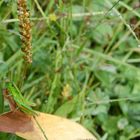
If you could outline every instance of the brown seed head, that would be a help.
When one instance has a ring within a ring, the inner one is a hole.
[[[18,11],[19,25],[21,37],[22,43],[22,49],[21,49],[24,54],[24,59],[27,63],[31,63],[32,61],[32,57],[31,48],[32,50],[31,43],[31,24],[29,18],[30,14],[28,9],[27,11],[27,1],[25,0],[18,0],[17,4],[18,6]]]

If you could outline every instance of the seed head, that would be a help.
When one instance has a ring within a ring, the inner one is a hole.
[[[18,14],[19,24],[21,39],[22,43],[22,47],[21,49],[24,54],[24,60],[28,63],[32,63],[32,57],[31,48],[32,50],[31,43],[31,38],[32,40],[31,33],[31,27],[30,18],[29,20],[30,15],[29,10],[27,8],[27,1],[25,0],[18,0],[17,4],[18,6]]]

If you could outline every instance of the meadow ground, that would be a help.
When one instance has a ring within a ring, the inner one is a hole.
[[[8,79],[15,82],[25,96],[36,104],[35,109],[39,111],[66,117],[74,120],[80,123],[91,132],[100,140],[136,140],[140,138],[140,53],[140,4],[139,0],[80,0],[51,0],[47,1],[32,0],[28,1],[28,5],[30,12],[30,19],[32,23],[32,45],[33,61],[24,78],[25,65],[23,61],[21,49],[21,43],[19,31],[17,9],[17,4],[15,0],[1,0],[0,3],[0,92],[5,86],[5,80]],[[0,133],[0,140],[20,140],[22,139],[12,134]],[[0,96],[0,113],[5,112],[9,110],[7,103],[3,103],[2,93]]]

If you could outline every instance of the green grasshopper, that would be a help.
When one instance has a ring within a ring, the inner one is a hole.
[[[48,140],[48,139],[44,131],[38,122],[35,117],[35,115],[37,115],[39,114],[30,107],[31,106],[33,106],[33,103],[30,102],[26,99],[25,99],[15,84],[11,82],[6,82],[6,89],[8,92],[8,96],[12,96],[13,99],[18,108],[23,112],[29,115],[32,115],[34,118],[38,126],[41,130],[46,140]]]
[[[32,116],[37,115],[36,111],[35,111],[30,107],[33,106],[33,103],[30,102],[26,99],[25,99],[15,84],[11,82],[6,82],[6,88],[8,91],[9,95],[11,95],[17,106],[21,111],[29,115],[34,115]]]

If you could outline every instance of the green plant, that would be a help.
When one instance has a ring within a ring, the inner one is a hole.
[[[19,49],[20,43],[18,32],[18,23],[16,11],[16,3],[12,1],[0,1],[0,46],[0,78],[2,82],[1,89],[4,88],[4,79],[9,78],[22,88],[21,90],[25,98],[32,100],[38,105],[34,109],[44,112],[52,113],[73,119],[81,123],[100,139],[103,140],[119,140],[138,139],[140,134],[140,121],[139,116],[140,109],[139,105],[140,97],[139,92],[140,88],[140,72],[139,65],[140,61],[139,56],[139,20],[140,14],[139,5],[139,1],[124,0],[119,2],[115,0],[86,0],[80,1],[76,0],[72,1],[59,0],[42,1],[33,0],[35,1],[28,1],[28,5],[31,12],[30,20],[33,22],[32,30],[33,62],[31,66],[28,70],[22,84],[21,83],[21,75],[24,70],[23,66],[22,55]],[[70,86],[66,91],[68,96],[62,94],[66,85]],[[8,139],[9,134],[0,134],[3,139]],[[50,15],[56,15],[56,20],[50,20]],[[0,95],[0,104],[3,104],[3,100]],[[8,110],[7,104],[5,104],[4,111]],[[0,106],[0,110],[2,111],[4,107]]]

